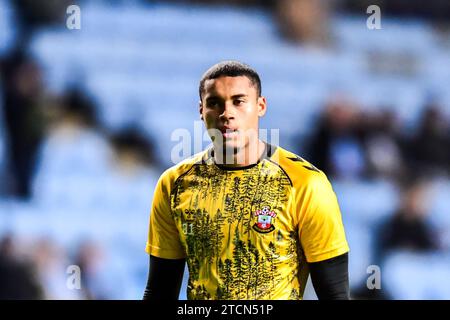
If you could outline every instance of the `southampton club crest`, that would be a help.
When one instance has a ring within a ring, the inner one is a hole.
[[[272,218],[273,220],[276,216],[276,212],[270,210],[270,207],[265,206],[261,210],[257,210],[254,214],[255,217],[257,217],[257,222],[253,225],[253,229],[256,231],[260,233],[267,233],[272,232],[275,228],[272,223]]]

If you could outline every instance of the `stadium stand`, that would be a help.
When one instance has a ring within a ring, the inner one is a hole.
[[[28,243],[43,237],[48,237],[66,249],[70,256],[83,239],[94,239],[101,246],[105,257],[102,265],[108,264],[108,275],[118,281],[116,286],[101,290],[109,292],[104,298],[141,299],[146,281],[148,260],[144,250],[151,197],[160,172],[171,165],[171,152],[177,141],[170,140],[173,131],[182,127],[193,133],[193,120],[198,118],[198,83],[200,75],[210,65],[222,59],[243,60],[259,70],[263,84],[263,94],[268,97],[269,110],[262,122],[262,128],[280,128],[280,145],[288,149],[303,151],[330,92],[342,92],[354,98],[365,112],[387,105],[392,107],[406,128],[414,128],[420,116],[423,106],[430,94],[439,97],[445,113],[450,115],[450,94],[447,87],[450,80],[449,48],[442,45],[429,24],[416,19],[402,20],[387,18],[383,20],[383,32],[373,32],[364,27],[365,16],[341,15],[332,18],[332,28],[336,46],[328,51],[285,42],[277,32],[276,22],[266,10],[222,6],[167,4],[133,1],[131,5],[123,3],[109,5],[104,2],[85,2],[82,6],[82,30],[68,30],[63,27],[43,27],[32,37],[30,50],[43,69],[46,89],[53,95],[61,94],[73,86],[79,86],[94,99],[101,126],[106,130],[114,132],[132,125],[141,129],[151,138],[157,137],[155,153],[160,155],[163,167],[140,168],[135,174],[123,174],[115,168],[112,148],[102,132],[95,129],[71,135],[48,135],[42,146],[33,184],[33,198],[28,202],[19,202],[7,196],[0,197],[0,235],[12,232]],[[350,285],[355,288],[367,278],[367,266],[373,264],[373,227],[394,212],[399,204],[399,191],[392,181],[376,180],[332,180],[339,200],[350,246]],[[435,253],[430,256],[400,253],[387,259],[382,277],[394,299],[449,299],[448,253]],[[433,223],[439,226],[447,252],[450,247],[450,181],[444,178],[434,186],[430,210]],[[8,0],[0,0],[0,57],[8,50],[15,29]],[[411,63],[391,74],[375,63],[378,57],[382,62],[408,59]],[[49,295],[65,299],[80,298],[63,294],[57,279],[49,282]],[[0,169],[5,166],[6,151],[2,124],[0,128]],[[315,299],[310,283],[304,297]],[[186,300],[186,273],[180,298]]]

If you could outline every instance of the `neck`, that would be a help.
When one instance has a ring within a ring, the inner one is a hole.
[[[223,166],[230,167],[243,167],[255,164],[262,158],[264,153],[266,149],[266,143],[258,139],[254,142],[250,142],[243,147],[238,149],[224,149],[220,147],[214,146],[214,158],[215,162]],[[216,150],[221,150],[220,152],[216,152]]]

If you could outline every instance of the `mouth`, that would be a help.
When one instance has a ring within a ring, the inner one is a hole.
[[[221,131],[223,138],[227,139],[232,138],[236,136],[237,136],[239,130],[237,129],[227,128],[223,128],[219,131]]]

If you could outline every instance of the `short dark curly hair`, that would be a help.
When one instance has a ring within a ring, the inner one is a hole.
[[[257,72],[252,68],[248,65],[238,61],[231,60],[227,61],[223,61],[216,64],[209,68],[203,75],[200,81],[199,88],[199,96],[201,101],[204,93],[205,88],[204,87],[207,80],[215,79],[224,76],[236,77],[241,76],[246,76],[256,88],[258,97],[262,96],[261,95],[261,81],[259,76]]]

